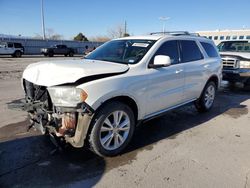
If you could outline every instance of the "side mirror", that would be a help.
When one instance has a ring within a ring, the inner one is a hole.
[[[150,65],[150,68],[155,68],[166,67],[171,65],[171,60],[169,56],[161,55],[157,55],[154,57],[154,60],[153,64]]]

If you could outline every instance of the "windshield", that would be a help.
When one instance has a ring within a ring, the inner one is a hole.
[[[135,64],[139,62],[144,56],[152,46],[155,42],[154,40],[115,40],[108,42],[103,45],[99,47],[94,51],[85,57],[85,59],[108,61],[119,63],[130,64]]]
[[[222,42],[217,46],[220,52],[224,52],[228,51],[235,52],[248,52],[249,54],[250,50],[250,43],[247,41],[225,41],[227,42]]]

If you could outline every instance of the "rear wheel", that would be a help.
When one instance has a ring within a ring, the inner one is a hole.
[[[49,52],[48,55],[49,57],[53,57],[54,56],[53,52]]]
[[[73,57],[74,53],[73,55],[73,52],[69,52],[69,56],[72,57]]]
[[[198,111],[201,112],[206,112],[210,110],[212,108],[214,101],[216,93],[216,86],[214,82],[212,81],[210,82],[208,82],[204,89],[202,94],[200,98],[195,102],[195,105]]]
[[[14,55],[13,56],[18,58],[22,56],[22,55],[21,51],[15,51]]]
[[[118,154],[127,146],[131,139],[134,133],[135,121],[133,112],[130,107],[122,103],[118,102],[111,102],[102,107],[97,113],[93,119],[91,123],[91,127],[92,127],[91,131],[89,135],[89,139],[90,149],[100,156],[114,156]]]
[[[250,89],[250,78],[248,78],[248,79],[244,84],[244,89],[248,89],[246,90]]]

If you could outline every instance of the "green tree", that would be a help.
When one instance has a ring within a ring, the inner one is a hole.
[[[123,37],[127,37],[131,35],[129,33],[125,33],[124,32]]]
[[[84,34],[80,32],[77,36],[74,37],[74,40],[79,41],[88,41],[87,37],[84,35],[82,35]]]

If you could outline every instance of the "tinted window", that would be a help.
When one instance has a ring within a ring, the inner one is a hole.
[[[232,39],[235,40],[237,39],[237,36],[233,36]]]
[[[211,57],[218,57],[218,54],[216,50],[213,46],[214,45],[209,44],[211,43],[201,42],[201,44],[205,50],[208,56]]]
[[[244,39],[244,36],[239,36],[239,39]]]
[[[214,36],[214,40],[218,40],[218,36]]]
[[[22,44],[18,43],[14,43],[15,48],[22,48]]]
[[[8,43],[8,47],[11,48],[13,48],[13,43]]]
[[[212,39],[212,36],[209,36],[209,39]]]
[[[250,39],[250,36],[246,36],[246,39]]]
[[[190,41],[186,40],[188,41],[180,41],[181,46],[182,58],[182,62],[187,62],[199,60],[203,58],[202,54],[201,54],[200,50],[195,41]]]
[[[226,36],[226,40],[230,40],[230,36]]]
[[[155,56],[158,55],[164,55],[169,56],[171,60],[171,64],[175,64],[178,63],[179,59],[178,48],[177,41],[167,41],[169,42],[165,42],[158,50],[155,55]]]
[[[220,40],[224,40],[224,36],[220,36]]]

